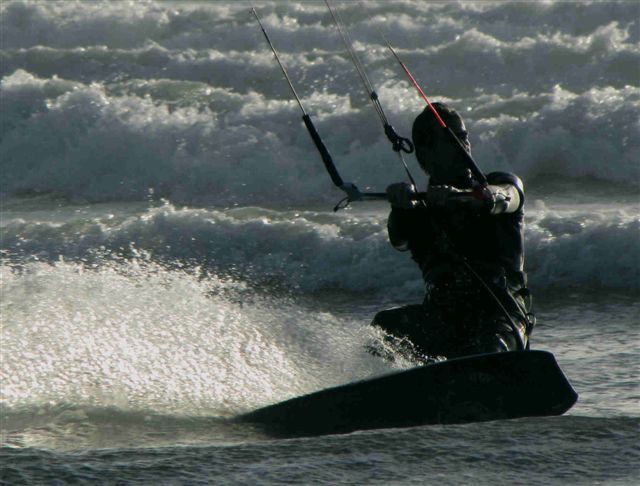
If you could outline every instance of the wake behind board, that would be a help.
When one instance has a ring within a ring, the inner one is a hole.
[[[559,367],[553,355],[544,351],[515,351],[510,352],[480,355],[450,360],[323,390],[262,408],[237,417],[238,421],[258,424],[267,433],[283,436],[317,435],[348,432],[365,429],[407,427],[431,424],[452,424],[535,416],[561,415],[572,407],[578,397]]]

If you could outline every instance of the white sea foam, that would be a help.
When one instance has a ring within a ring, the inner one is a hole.
[[[365,335],[358,324],[341,320],[328,313],[311,313],[281,298],[275,300],[253,294],[241,283],[179,270],[168,270],[143,260],[115,263],[98,268],[66,262],[52,264],[33,263],[16,272],[2,265],[2,307],[1,318],[3,349],[1,405],[15,414],[23,410],[37,415],[58,404],[82,412],[82,407],[111,407],[118,410],[189,415],[227,416],[265,404],[390,369],[388,365],[364,353]]]
[[[2,152],[3,195],[53,192],[77,201],[143,200],[149,189],[180,203],[234,204],[296,203],[334,199],[330,182],[300,120],[300,113],[254,21],[243,5],[161,2],[141,2],[124,7],[116,2],[9,2],[2,5],[3,44],[0,93],[3,103]],[[498,3],[425,4],[421,2],[365,3],[361,6],[338,4],[393,124],[406,136],[412,120],[423,105],[384,49],[377,28],[385,30],[433,99],[444,99],[462,111],[469,124],[476,158],[485,170],[511,170],[524,177],[570,178],[581,177],[637,187],[640,180],[637,161],[640,96],[637,66],[640,61],[638,9],[631,2],[510,4]],[[382,133],[322,4],[286,4],[262,3],[259,9],[300,93],[345,178],[378,190],[404,175]]]

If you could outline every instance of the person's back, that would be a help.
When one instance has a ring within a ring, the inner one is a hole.
[[[413,136],[418,161],[430,176],[426,205],[412,201],[415,189],[406,183],[392,184],[387,190],[392,207],[388,225],[390,241],[394,247],[402,251],[409,250],[421,269],[425,283],[425,298],[423,304],[383,311],[377,314],[372,324],[381,328],[396,339],[409,340],[416,355],[426,357],[445,356],[449,358],[471,354],[512,350],[525,345],[531,325],[529,321],[523,246],[524,194],[522,182],[514,174],[495,172],[487,175],[488,187],[479,192],[463,159],[462,151],[453,137],[438,125],[431,109],[427,109],[414,121]],[[433,103],[435,107],[466,149],[470,151],[464,124],[455,111],[440,103]]]

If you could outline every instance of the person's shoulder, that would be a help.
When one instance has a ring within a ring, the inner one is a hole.
[[[522,180],[516,174],[508,172],[495,171],[487,174],[487,180],[489,184],[504,184],[506,183],[514,185],[520,193],[524,194],[524,186]]]
[[[487,174],[487,182],[492,185],[509,184],[513,185],[517,190],[519,194],[520,198],[520,204],[516,213],[522,213],[523,208],[525,199],[524,190],[524,186],[522,180],[516,175],[512,173],[508,172],[501,172],[498,171]]]

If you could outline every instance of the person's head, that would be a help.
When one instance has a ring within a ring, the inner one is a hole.
[[[412,135],[416,156],[421,166],[429,175],[431,184],[444,184],[459,187],[466,187],[471,185],[471,175],[458,144],[440,124],[432,110],[428,106],[416,118],[413,125]],[[447,126],[453,131],[463,144],[466,150],[470,153],[470,146],[464,123],[458,112],[441,102],[431,103]]]

